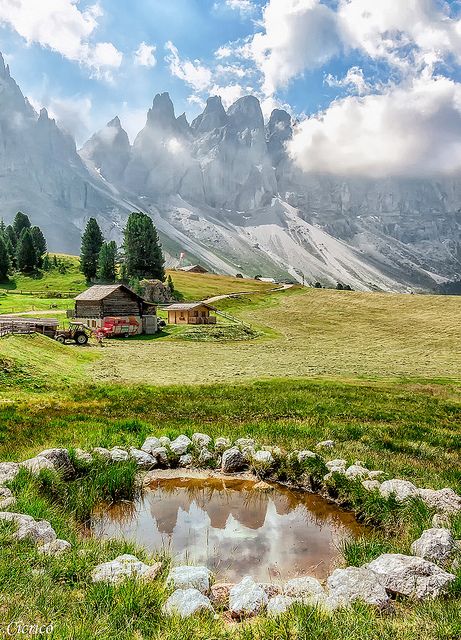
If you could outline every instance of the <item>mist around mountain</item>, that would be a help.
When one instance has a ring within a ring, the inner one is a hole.
[[[90,216],[97,216],[107,238],[120,240],[121,230],[130,210],[149,212],[161,235],[170,265],[183,250],[191,261],[200,261],[213,270],[230,274],[263,275],[336,285],[337,281],[355,288],[389,290],[432,289],[448,280],[458,279],[461,272],[461,181],[460,177],[426,179],[394,178],[380,179],[340,177],[302,173],[285,150],[296,126],[288,112],[276,109],[266,123],[257,97],[243,96],[226,110],[218,96],[210,97],[203,112],[190,125],[183,113],[178,118],[168,93],[156,94],[144,125],[132,145],[117,115],[77,151],[73,138],[59,128],[44,109],[38,115],[24,97],[1,58],[0,71],[0,210],[8,222],[17,210],[26,211],[44,228],[51,250],[78,252],[81,232]]]

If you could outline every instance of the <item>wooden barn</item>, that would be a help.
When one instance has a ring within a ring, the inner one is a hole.
[[[216,324],[216,317],[209,314],[217,309],[203,302],[199,302],[195,303],[177,303],[167,307],[166,310],[168,313],[168,324],[192,324],[196,325],[201,324]]]
[[[182,267],[179,270],[189,273],[205,274],[210,272],[206,269],[206,268],[199,264],[195,264],[197,265],[193,265]]]
[[[95,329],[103,326],[106,318],[121,318],[129,320],[131,324],[137,326],[137,334],[154,334],[157,330],[157,323],[156,306],[147,302],[128,287],[122,284],[112,285],[95,285],[79,295],[75,299],[75,320],[87,324],[90,328]]]

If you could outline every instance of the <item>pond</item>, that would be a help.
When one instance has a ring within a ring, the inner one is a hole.
[[[125,502],[100,508],[93,514],[92,531],[97,537],[123,539],[135,542],[152,552],[164,550],[171,553],[176,563],[183,562],[208,566],[220,581],[235,581],[248,574],[256,580],[265,581],[307,575],[325,579],[341,557],[340,548],[342,542],[365,534],[367,529],[356,521],[352,513],[343,510],[319,496],[275,485],[271,486],[272,491],[259,491],[256,481],[222,477],[160,477],[151,482],[135,502]]]

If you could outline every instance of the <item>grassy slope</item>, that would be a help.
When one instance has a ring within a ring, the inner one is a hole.
[[[235,278],[230,276],[217,275],[213,274],[197,274],[178,271],[168,271],[167,273],[172,277],[175,288],[183,295],[186,300],[202,300],[214,296],[232,293],[253,291],[258,292],[263,292],[275,288],[273,284],[260,282],[256,280]]]
[[[74,346],[64,346],[46,337],[38,335],[29,335],[27,336],[8,336],[0,339],[0,382],[3,387],[14,388],[20,386],[21,389],[49,387],[51,383],[57,389],[83,380],[85,369],[98,355],[86,349],[80,349]]]
[[[244,319],[257,328],[266,330],[267,336],[257,340],[237,343],[193,343],[171,339],[140,342],[106,342],[102,358],[94,365],[95,379],[156,384],[219,382],[278,377],[325,376],[384,378],[403,377],[461,379],[461,334],[459,330],[459,318],[461,314],[461,297],[451,297],[374,294],[308,289],[243,297],[238,300],[222,300],[216,305]]]

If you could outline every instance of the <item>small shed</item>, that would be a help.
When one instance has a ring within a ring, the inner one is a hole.
[[[190,273],[204,274],[209,272],[206,268],[199,264],[195,264],[197,265],[193,265],[182,267],[179,270]]]
[[[112,285],[94,285],[75,298],[75,320],[83,322],[94,329],[102,327],[106,319],[115,317],[129,319],[132,324],[136,323],[138,327],[137,333],[156,333],[157,326],[156,306],[147,302],[128,287],[122,284]]]
[[[216,316],[210,315],[211,312],[216,311],[216,309],[207,303],[201,302],[195,303],[177,303],[167,307],[166,310],[168,313],[168,324],[192,324],[196,325],[201,324],[216,324]]]

